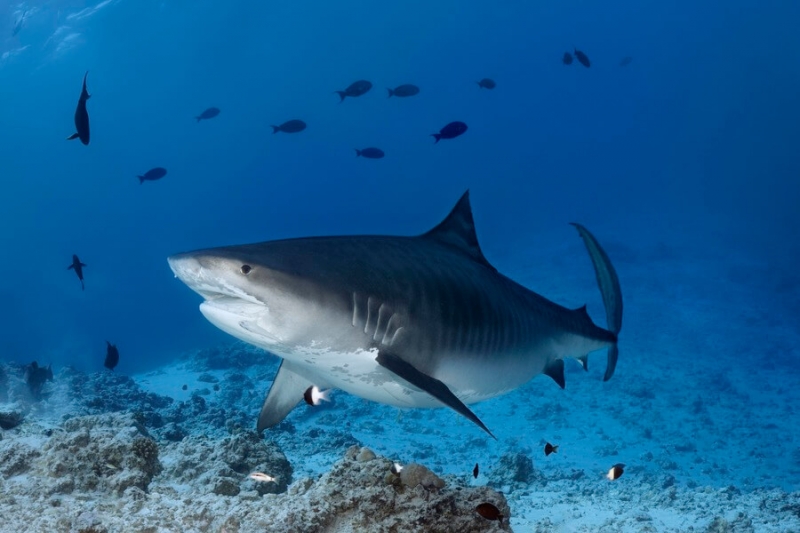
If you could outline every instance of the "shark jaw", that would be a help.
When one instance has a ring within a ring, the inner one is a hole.
[[[587,368],[589,352],[609,347],[606,380],[613,374],[618,354],[616,343],[622,316],[622,301],[617,276],[605,252],[585,227],[575,224],[590,254],[606,308],[608,330],[594,325],[585,308],[567,309],[519,285],[498,273],[482,254],[477,241],[467,193],[446,219],[430,231],[417,237],[364,236],[293,239],[202,250],[172,256],[167,259],[176,277],[204,298],[200,311],[215,326],[239,339],[265,349],[283,359],[258,418],[258,431],[279,424],[300,401],[309,387],[339,388],[366,399],[393,405],[415,407],[450,407],[492,435],[488,429],[466,405],[512,391],[542,372],[564,388],[564,358],[575,357]]]

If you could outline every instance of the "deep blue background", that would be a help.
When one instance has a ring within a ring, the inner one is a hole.
[[[800,184],[800,40],[796,32],[800,3],[785,1],[564,2],[428,0],[394,2],[281,0],[252,2],[119,0],[102,4],[78,1],[25,3],[31,9],[18,36],[10,35],[23,7],[0,2],[0,359],[98,367],[108,339],[120,346],[124,373],[147,368],[183,351],[227,339],[198,313],[199,298],[171,276],[166,256],[194,248],[317,234],[375,233],[416,234],[439,222],[466,187],[471,189],[478,232],[487,256],[503,271],[503,249],[536,247],[540,235],[574,236],[565,223],[574,220],[602,229],[606,240],[633,243],[661,239],[721,250],[738,248],[771,263],[774,273],[797,283]],[[84,71],[88,70],[92,143],[87,147],[63,139],[73,132],[73,113]],[[434,145],[430,135],[451,120],[464,120],[470,129],[463,137]],[[340,104],[334,92],[363,77],[375,83],[372,92]],[[309,129],[297,135],[272,135],[270,126],[294,118],[306,120]],[[576,45],[592,59],[592,68],[561,65],[561,55]],[[406,82],[422,87],[417,97],[387,99],[385,88]],[[85,293],[67,267],[74,252],[87,264]],[[140,185],[135,177],[155,165],[170,170],[163,181]],[[379,162],[355,157],[353,148],[378,145],[388,156]],[[197,124],[193,117],[212,104],[223,109],[219,118]],[[498,82],[494,91],[480,90],[474,82],[487,75]],[[618,61],[629,54],[634,62],[622,69]]]

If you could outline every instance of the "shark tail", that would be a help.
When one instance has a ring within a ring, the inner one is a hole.
[[[607,323],[608,330],[616,336],[621,331],[623,304],[620,283],[616,272],[607,254],[593,235],[582,225],[575,223],[571,223],[578,231],[590,255],[606,311]],[[617,363],[619,352],[616,341],[608,350],[606,371],[604,377],[604,381],[608,381],[613,376]],[[586,367],[585,360],[580,360]]]

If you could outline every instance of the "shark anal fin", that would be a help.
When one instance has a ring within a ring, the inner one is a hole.
[[[419,371],[412,365],[393,354],[384,351],[380,351],[375,361],[381,366],[424,391],[476,424],[493,438],[497,439],[473,412],[451,392],[444,383]]]
[[[290,364],[283,360],[275,377],[258,418],[257,425],[258,434],[265,429],[279,424],[303,398],[304,392],[314,384],[293,371]]]
[[[551,378],[558,384],[560,388],[565,389],[565,374],[564,372],[565,364],[563,359],[557,359],[548,364],[545,368],[543,373]]]

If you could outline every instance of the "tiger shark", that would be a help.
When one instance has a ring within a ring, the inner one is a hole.
[[[450,407],[495,437],[468,405],[513,391],[539,374],[545,374],[564,388],[564,358],[576,358],[587,369],[589,352],[608,348],[605,381],[613,375],[618,358],[617,339],[622,320],[622,299],[618,277],[608,257],[591,232],[574,223],[589,252],[605,306],[608,329],[594,325],[585,308],[570,309],[553,302],[499,273],[487,260],[479,247],[467,190],[443,222],[418,236],[333,236],[290,239],[206,249],[169,256],[168,262],[176,277],[204,298],[199,310],[215,326],[237,338],[283,358],[257,421],[258,433],[281,422],[302,399],[310,386],[337,388],[365,399],[401,407]]]

